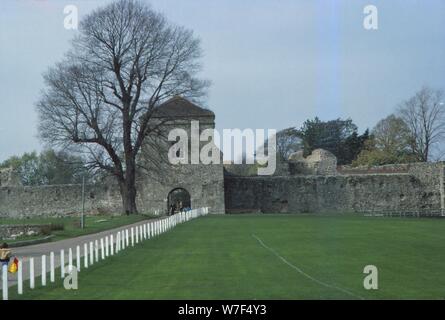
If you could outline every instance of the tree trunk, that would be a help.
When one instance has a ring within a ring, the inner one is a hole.
[[[120,192],[121,194],[124,213],[127,215],[132,214],[137,214],[136,195],[137,194],[135,184],[132,185],[127,182],[128,181],[124,181],[119,184],[120,186]]]
[[[136,188],[136,167],[134,161],[127,161],[127,167],[125,173],[125,178],[119,183],[120,187],[121,196],[122,196],[123,209],[126,215],[133,214],[137,214],[138,212],[136,202],[137,191]]]

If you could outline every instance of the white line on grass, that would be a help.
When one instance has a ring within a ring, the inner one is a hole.
[[[332,285],[328,284],[313,277],[306,273],[296,266],[288,261],[283,257],[277,253],[274,249],[269,247],[258,237],[254,234],[252,234],[252,238],[253,236],[260,244],[262,246],[266,249],[273,253],[276,256],[283,262],[304,276],[309,279],[319,284],[328,288],[335,289],[342,292],[359,299],[364,300],[364,298],[349,291],[345,289]]]

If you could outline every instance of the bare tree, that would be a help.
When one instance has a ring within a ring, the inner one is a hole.
[[[387,117],[379,121],[373,129],[372,128],[371,134],[374,140],[375,148],[376,148],[386,153],[391,154],[398,155],[410,152],[411,147],[410,140],[411,140],[410,135],[411,137],[410,131],[404,120],[400,118],[393,114],[392,114]]]
[[[403,103],[399,108],[399,114],[408,127],[410,134],[410,144],[413,152],[417,157],[419,161],[427,162],[430,159],[433,147],[437,147],[438,145],[445,136],[445,106],[443,100],[443,92],[440,90],[434,90],[428,87],[424,87],[412,97]]]
[[[191,31],[171,24],[165,18],[142,2],[129,0],[120,0],[102,8],[95,10],[81,21],[78,36],[74,39],[72,47],[62,62],[49,69],[44,78],[46,86],[37,105],[40,120],[39,133],[43,141],[55,147],[65,148],[74,146],[88,155],[88,163],[91,169],[99,169],[107,171],[116,178],[120,188],[125,214],[137,213],[136,200],[136,170],[140,151],[146,137],[158,132],[159,121],[150,121],[159,104],[176,95],[181,95],[197,102],[204,96],[209,83],[198,78],[201,54],[200,42]]]

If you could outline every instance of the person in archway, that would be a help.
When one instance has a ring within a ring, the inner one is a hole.
[[[169,215],[174,215],[175,213],[175,205],[173,204],[171,204],[169,210]]]

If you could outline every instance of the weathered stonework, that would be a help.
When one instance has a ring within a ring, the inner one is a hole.
[[[42,225],[26,225],[22,224],[24,225],[0,225],[0,240],[5,240],[14,239],[21,236],[30,236],[41,235],[45,232],[42,230],[48,226]]]
[[[438,211],[443,210],[443,181],[440,177],[444,172],[443,163],[420,163],[410,165],[406,173],[386,174],[347,174],[326,176],[316,175],[297,175],[266,177],[227,176],[225,180],[225,190],[226,208],[228,212],[284,212],[307,213],[340,213],[378,211],[392,211],[415,210],[424,211],[433,210]]]
[[[6,217],[19,218],[45,216],[55,217],[62,216],[76,215],[81,212],[82,206],[82,185],[55,185],[53,186],[23,187],[4,187],[0,188],[0,217]],[[85,208],[87,214],[97,214],[101,213],[114,214],[119,214],[121,211],[121,202],[118,188],[105,185],[96,185],[92,186],[86,186]]]
[[[335,213],[378,211],[434,210],[445,213],[444,162],[354,168],[343,166],[336,169],[336,159],[331,153],[321,149],[314,150],[306,159],[301,152],[293,154],[288,161],[277,162],[277,168],[273,176],[257,176],[257,165],[213,164],[191,164],[191,153],[180,156],[188,159],[188,164],[172,164],[166,160],[168,150],[174,144],[166,139],[170,130],[176,128],[183,129],[191,138],[192,130],[191,121],[199,121],[199,133],[206,129],[215,129],[215,116],[213,112],[199,107],[179,97],[175,97],[162,106],[152,120],[154,127],[162,122],[160,138],[153,139],[148,135],[140,157],[143,169],[138,170],[137,191],[137,205],[140,212],[160,214],[168,213],[170,207],[171,195],[178,189],[185,190],[192,208],[209,207],[211,213],[240,212]],[[34,187],[23,187],[14,179],[12,171],[2,171],[0,175],[0,217],[66,216],[80,214],[82,206],[81,185],[69,185]],[[119,214],[123,211],[118,186],[112,181],[86,187],[85,209],[88,214]],[[199,151],[209,142],[199,142]]]
[[[338,172],[336,171],[337,165],[337,160],[335,156],[330,152],[322,149],[314,149],[310,156],[304,157],[303,155],[303,151],[299,151],[294,153],[290,155],[289,160],[289,168],[291,174],[320,175],[334,175]]]
[[[14,170],[13,168],[3,168],[5,169],[0,169],[0,187],[9,187],[20,186],[22,185],[20,180],[17,174]]]
[[[139,186],[140,208],[147,210],[164,213],[169,210],[168,195],[175,189],[182,188],[190,194],[191,208],[210,207],[209,212],[218,214],[225,213],[224,191],[224,173],[222,164],[208,164],[194,163],[191,152],[193,143],[197,143],[198,154],[204,146],[213,141],[213,134],[210,141],[199,141],[199,136],[203,131],[209,129],[213,132],[215,125],[215,116],[213,112],[199,107],[180,97],[176,97],[169,101],[159,108],[159,115],[153,118],[163,122],[161,129],[161,134],[157,136],[155,140],[148,138],[142,152],[145,170],[141,170]],[[172,129],[181,129],[188,135],[188,153],[180,156],[185,159],[186,164],[172,164],[167,160],[167,155],[174,142],[166,140]],[[218,157],[222,160],[221,152],[216,148]],[[195,127],[192,127],[192,120],[194,123]],[[199,128],[195,126],[199,123]],[[194,134],[198,136],[193,138]]]

